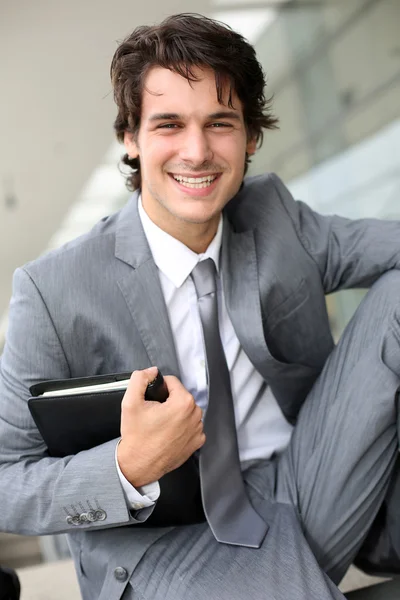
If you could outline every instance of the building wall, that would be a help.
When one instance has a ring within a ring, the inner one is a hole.
[[[266,133],[263,145],[253,160],[250,173],[255,174],[270,170],[282,177],[296,197],[305,201],[321,213],[335,213],[354,218],[365,217],[400,218],[400,2],[396,0],[351,0],[351,2],[322,3],[321,7],[281,11],[278,17],[263,33],[255,46],[268,78],[268,94],[274,94],[274,111],[280,120],[280,130]],[[329,299],[329,306],[336,335],[340,333],[362,296],[361,292],[345,292]]]

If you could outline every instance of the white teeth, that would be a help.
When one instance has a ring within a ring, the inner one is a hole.
[[[185,185],[185,187],[196,188],[204,188],[209,186],[216,179],[217,175],[212,175],[204,177],[186,177],[178,175],[173,175],[173,178],[180,183]]]

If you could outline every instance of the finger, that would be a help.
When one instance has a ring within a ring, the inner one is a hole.
[[[201,422],[197,424],[193,430],[194,436],[197,440],[198,439],[202,438],[204,434],[204,430]]]
[[[173,392],[187,391],[186,389],[178,378],[174,376],[170,375],[166,376],[168,375],[164,376],[164,381],[167,387],[169,394]]]
[[[205,444],[206,440],[206,434],[205,436],[204,432],[199,432],[197,436],[196,435],[195,451],[199,449]]]
[[[203,420],[203,410],[197,405],[196,404],[194,418],[200,422],[204,421]]]
[[[183,410],[182,415],[190,416],[195,411],[196,407],[195,399],[176,376],[163,376],[168,390],[168,398],[164,405],[167,410],[172,407],[179,407]]]
[[[144,402],[146,389],[149,383],[153,381],[156,377],[158,372],[158,368],[154,366],[146,369],[134,371],[131,376],[122,402],[123,406],[131,406],[135,404]]]

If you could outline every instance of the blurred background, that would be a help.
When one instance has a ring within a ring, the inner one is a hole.
[[[349,217],[400,218],[400,0],[149,0],[145,2],[97,0],[45,0],[10,2],[0,0],[0,349],[4,343],[13,269],[89,229],[97,220],[122,206],[129,196],[117,166],[123,150],[114,140],[112,125],[115,114],[109,78],[109,66],[117,44],[137,25],[157,22],[175,12],[199,12],[228,23],[254,44],[268,79],[267,95],[274,94],[274,110],[280,121],[280,130],[266,133],[263,145],[251,163],[250,175],[274,170],[286,183],[294,195],[322,213],[335,213]],[[0,563],[24,567],[68,556],[64,536],[31,539],[0,535]],[[362,297],[363,291],[347,291],[327,298],[333,333],[337,338]]]

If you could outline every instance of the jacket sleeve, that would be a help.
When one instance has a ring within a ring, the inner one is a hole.
[[[46,447],[31,417],[28,406],[29,390],[30,386],[40,381],[70,377],[69,367],[52,320],[39,291],[29,275],[24,269],[18,269],[14,275],[13,294],[10,305],[8,329],[4,351],[0,361],[0,482],[0,530],[27,535],[37,535],[66,532],[80,528],[106,528],[119,525],[128,525],[145,521],[151,513],[154,506],[135,512],[129,511],[118,475],[115,460],[115,451],[118,440],[114,440],[73,456],[55,458],[47,456]],[[73,524],[70,517],[86,513],[91,510],[101,510],[101,519]]]
[[[283,205],[292,221],[300,242],[319,268],[325,293],[329,293],[348,288],[368,288],[384,273],[392,269],[400,269],[400,221],[372,219],[351,220],[335,215],[320,215],[304,203],[293,199],[290,193],[278,177],[272,173],[271,177]]]

